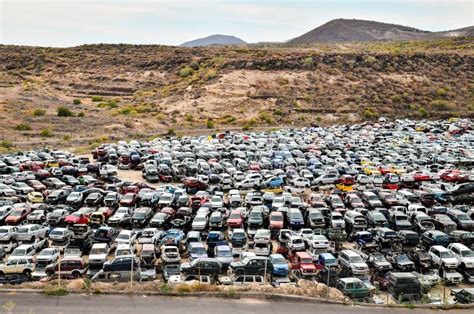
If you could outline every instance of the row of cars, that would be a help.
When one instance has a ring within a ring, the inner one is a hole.
[[[101,145],[91,153],[96,162],[61,151],[33,151],[3,156],[0,163],[0,252],[7,262],[0,266],[1,277],[47,280],[55,276],[79,277],[88,276],[94,280],[122,280],[134,276],[138,280],[154,280],[161,273],[164,280],[174,284],[198,281],[205,283],[294,285],[300,278],[324,282],[355,298],[366,298],[373,289],[388,289],[395,299],[405,296],[419,298],[438,282],[467,285],[472,282],[474,265],[472,261],[474,185],[472,181],[473,145],[472,122],[468,120],[421,122],[399,120],[374,124],[274,131],[270,133],[218,134],[210,139],[206,137],[159,139],[144,143],[135,141]],[[119,169],[135,172],[147,182],[122,180]]]

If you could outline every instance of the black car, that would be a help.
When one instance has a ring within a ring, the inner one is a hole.
[[[149,226],[151,227],[160,228],[164,228],[170,225],[170,217],[168,214],[159,212],[155,214],[150,221]]]
[[[107,226],[100,226],[95,232],[93,237],[93,241],[96,243],[107,243],[110,245],[114,241],[118,234],[118,232],[115,228]]]
[[[147,225],[150,220],[153,216],[153,211],[151,208],[147,207],[141,207],[137,209],[136,209],[133,214],[131,219],[132,225],[132,227],[137,228],[143,227]]]
[[[103,271],[105,272],[109,272],[130,271],[133,265],[133,271],[138,270],[138,269],[140,265],[140,261],[137,257],[133,256],[121,256],[116,258],[112,261],[108,261],[104,263],[103,267]]]
[[[98,206],[102,203],[103,199],[103,195],[100,193],[91,193],[86,197],[85,202],[88,206],[95,207],[93,206]]]
[[[452,289],[451,291],[451,295],[453,295],[456,302],[462,304],[470,304],[474,303],[474,288],[466,288],[462,289]]]
[[[23,274],[7,274],[9,275],[0,276],[0,285],[3,284],[8,284],[12,285],[19,284],[29,281],[29,277],[27,275]]]
[[[422,288],[421,284],[415,275],[411,274],[413,273],[401,272],[397,273],[393,272],[389,274],[388,290],[389,292],[395,300],[401,300],[405,298],[409,300],[417,300],[421,299],[422,295]]]
[[[69,190],[55,190],[48,195],[45,200],[47,204],[56,205],[62,203],[64,203],[66,199],[70,192]]]
[[[181,263],[181,272],[186,275],[202,275],[215,276],[219,275],[221,268],[221,263],[217,259],[213,258],[198,258],[189,263]]]
[[[273,266],[268,257],[256,256],[252,257],[248,257],[240,261],[230,263],[230,268],[233,273],[237,276],[242,275],[264,275],[265,273],[269,274],[273,271]]]
[[[402,245],[406,248],[406,246],[413,247],[418,245],[420,241],[420,237],[418,233],[410,230],[402,230],[398,232],[398,236]]]

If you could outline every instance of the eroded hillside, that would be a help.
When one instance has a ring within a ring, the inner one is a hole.
[[[0,104],[3,113],[0,119],[3,140],[24,143],[46,140],[67,143],[78,141],[92,143],[111,138],[128,138],[175,131],[184,133],[210,128],[302,126],[314,123],[344,123],[383,116],[394,117],[429,117],[474,116],[473,87],[474,70],[473,41],[467,38],[448,41],[395,44],[318,46],[309,48],[267,47],[230,48],[226,47],[200,48],[182,48],[157,46],[107,45],[83,46],[65,49],[0,46]],[[74,116],[59,117],[57,111],[60,106],[68,108]]]

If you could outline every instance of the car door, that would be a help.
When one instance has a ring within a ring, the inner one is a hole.
[[[6,274],[11,273],[17,273],[18,271],[18,260],[16,259],[12,260],[11,260],[6,263],[5,272]]]

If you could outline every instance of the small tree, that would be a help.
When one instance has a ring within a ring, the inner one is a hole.
[[[193,74],[194,70],[191,67],[187,66],[183,68],[182,68],[179,73],[180,77],[185,78],[192,74]]]
[[[46,112],[44,109],[35,109],[33,112],[33,116],[44,116]]]
[[[61,106],[57,108],[57,115],[60,117],[70,117],[74,115],[72,111],[66,107],[62,106]]]
[[[80,105],[81,104],[81,100],[79,99],[74,99],[73,102],[74,105]]]
[[[22,123],[20,124],[19,124],[15,126],[15,130],[20,131],[30,131],[32,129],[30,125],[28,124]]]
[[[213,121],[209,119],[208,121],[207,119],[206,126],[209,130],[210,129],[214,128],[214,123]]]

